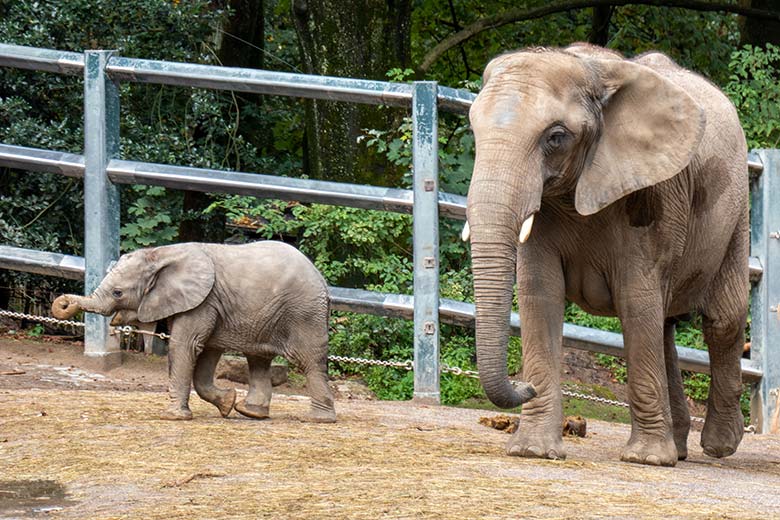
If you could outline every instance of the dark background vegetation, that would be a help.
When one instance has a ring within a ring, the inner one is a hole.
[[[658,48],[723,88],[737,105],[751,147],[780,147],[780,34],[780,0],[646,2],[461,0],[114,0],[0,1],[0,42],[65,50],[114,49],[123,56],[396,81],[430,79],[448,86],[478,90],[482,69],[491,57],[507,50],[534,45],[563,46],[575,41],[597,42],[630,56]],[[126,159],[400,187],[410,185],[411,131],[408,112],[390,108],[149,85],[122,85],[121,155]],[[176,192],[157,187],[122,187],[122,250],[189,240],[238,242],[274,238],[294,243],[313,259],[331,284],[410,294],[412,290],[410,216],[231,196]],[[0,244],[80,255],[83,251],[82,183],[65,178],[0,168]],[[0,70],[0,142],[80,153],[83,147],[81,79],[5,68]],[[332,353],[403,360],[411,358],[412,326],[406,321],[340,313],[332,319]],[[473,162],[473,140],[464,117],[445,115],[440,122],[440,168],[443,190],[465,195]],[[441,242],[442,297],[472,301],[469,251],[458,239],[460,223],[443,220]],[[0,308],[46,305],[51,292],[82,289],[77,283],[0,270]],[[408,398],[412,393],[410,372],[335,366],[347,375],[356,369],[382,398]],[[442,361],[465,368],[474,368],[474,341],[471,331],[443,326]],[[444,375],[442,383],[444,402],[455,403],[480,394],[477,382]],[[591,317],[570,305],[567,320],[619,331],[618,320]],[[704,348],[695,320],[678,326],[678,343]],[[706,397],[706,375],[688,375],[685,390],[698,401]],[[519,340],[512,339],[509,371],[516,372],[521,364]],[[626,373],[618,359],[599,357],[621,380]]]

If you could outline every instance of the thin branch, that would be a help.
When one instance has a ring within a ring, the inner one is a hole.
[[[468,61],[468,57],[465,49],[463,45],[459,46],[462,59],[465,67],[466,75],[468,77],[472,71]],[[453,23],[459,28],[457,29],[462,29],[462,27],[459,23],[454,5],[453,0],[449,0],[449,5]]]
[[[416,72],[418,77],[422,77],[430,68],[435,61],[450,49],[482,32],[509,24],[543,17],[552,14],[571,10],[605,6],[646,5],[652,5],[662,7],[675,7],[699,11],[710,11],[732,13],[753,18],[780,21],[780,12],[744,7],[739,5],[710,2],[699,0],[674,0],[670,1],[654,0],[572,0],[529,9],[516,8],[478,20],[444,39],[426,54]]]

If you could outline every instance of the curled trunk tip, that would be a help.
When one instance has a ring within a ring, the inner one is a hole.
[[[515,392],[517,393],[520,403],[518,404],[523,404],[528,401],[534,398],[538,395],[536,390],[532,383],[525,382],[514,382],[513,384]]]
[[[53,301],[51,309],[52,315],[57,319],[71,319],[80,309],[79,305],[68,296],[70,295],[61,295]]]

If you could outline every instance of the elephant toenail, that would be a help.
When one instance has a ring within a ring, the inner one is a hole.
[[[553,449],[547,451],[547,458],[554,460],[556,460],[560,459],[560,457],[557,451]]]
[[[530,446],[526,448],[526,454],[529,456],[536,457],[538,458],[543,456],[543,451],[538,447],[534,446]]]
[[[645,460],[646,464],[656,465],[660,465],[661,461],[659,457],[655,455],[648,455]]]

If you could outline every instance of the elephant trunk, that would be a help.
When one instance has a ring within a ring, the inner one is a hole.
[[[468,197],[468,218],[470,229],[476,309],[476,341],[478,366],[483,387],[489,399],[497,406],[504,408],[513,408],[537,396],[534,387],[526,382],[513,388],[507,373],[507,351],[512,300],[518,247],[527,247],[523,244],[530,234],[532,221],[528,221],[540,207],[542,186],[541,175],[520,177],[517,169],[507,166],[498,170],[481,168],[477,162]]]
[[[104,315],[108,315],[112,314],[114,310],[111,306],[104,303],[104,299],[94,293],[89,296],[82,296],[70,294],[61,295],[54,300],[52,304],[52,315],[57,319],[71,319],[74,315],[80,311],[91,312]]]

